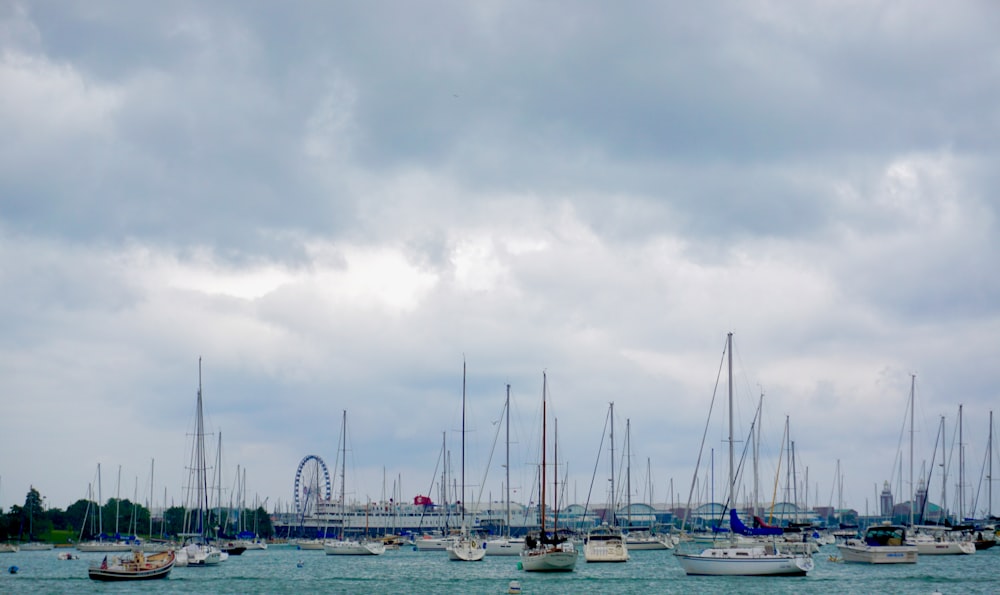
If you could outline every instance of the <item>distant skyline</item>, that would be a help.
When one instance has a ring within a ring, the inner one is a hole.
[[[633,500],[687,501],[703,434],[702,495],[714,447],[716,490],[724,484],[726,430],[719,402],[705,430],[727,332],[734,332],[739,452],[762,392],[761,486],[788,471],[778,460],[787,416],[801,483],[808,473],[810,506],[835,504],[839,460],[845,506],[874,510],[884,481],[909,498],[907,400],[916,374],[914,474],[927,474],[944,415],[949,501],[964,490],[966,510],[998,514],[1000,493],[988,503],[985,475],[989,412],[1000,402],[994,370],[1000,356],[999,171],[1000,12],[992,2],[771,3],[589,2],[278,3],[254,1],[135,3],[0,0],[0,396],[0,508],[21,505],[32,484],[56,508],[84,499],[101,463],[104,499],[114,495],[121,465],[121,496],[148,502],[151,461],[155,460],[154,503],[184,501],[200,358],[211,447],[222,433],[222,484],[228,495],[238,466],[246,471],[248,500],[290,504],[296,467],[306,455],[322,456],[333,471],[343,410],[348,410],[348,498],[437,496],[442,439],[447,440],[457,478],[463,360],[468,365],[468,490],[498,500],[504,479],[500,415],[507,383],[513,394],[511,484],[519,501],[529,501],[537,457],[542,372],[559,429],[559,458],[569,501],[607,501],[607,464],[596,466],[608,403],[615,402],[617,439],[631,423]],[[964,489],[959,491],[958,406],[963,405]],[[929,497],[939,502],[941,468],[936,466]]]

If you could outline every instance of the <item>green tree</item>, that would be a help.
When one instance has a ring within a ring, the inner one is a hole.
[[[46,534],[52,530],[52,522],[46,518],[43,499],[39,492],[32,486],[26,496],[25,503],[21,513],[21,522],[19,533],[24,541],[30,541],[35,540],[38,535]]]
[[[164,514],[166,525],[166,533],[169,535],[176,535],[184,531],[184,526],[185,509],[182,507],[175,506],[167,509]]]
[[[91,532],[84,525],[85,521],[89,524],[89,517],[95,513],[93,502],[84,499],[80,499],[68,507],[65,512],[65,516],[67,527],[73,529],[79,534],[86,536],[91,536]]]
[[[275,533],[270,517],[263,507],[260,507],[252,513],[256,523],[258,535],[264,538],[269,539],[274,537]]]

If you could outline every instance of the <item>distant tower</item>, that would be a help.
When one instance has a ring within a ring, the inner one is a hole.
[[[883,518],[891,518],[893,514],[893,496],[890,487],[889,482],[885,480],[883,489],[880,498],[880,513]]]
[[[914,522],[923,522],[923,516],[925,504],[927,497],[927,489],[924,480],[920,479],[917,485],[917,488],[915,496],[915,501],[914,518],[918,520]]]

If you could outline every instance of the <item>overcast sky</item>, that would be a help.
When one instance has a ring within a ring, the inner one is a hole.
[[[351,500],[379,499],[396,485],[405,500],[432,490],[444,437],[460,475],[463,360],[467,373],[467,497],[499,498],[504,481],[501,412],[508,382],[512,397],[511,487],[526,502],[537,462],[543,370],[570,501],[607,500],[608,441],[601,442],[610,401],[615,403],[617,457],[630,419],[632,499],[688,499],[717,380],[723,397],[727,375],[719,373],[727,333],[734,333],[737,454],[742,449],[759,395],[764,393],[761,482],[771,498],[787,416],[801,485],[808,467],[809,505],[838,505],[838,460],[845,504],[864,512],[887,479],[910,491],[907,402],[915,373],[915,474],[930,468],[942,415],[950,459],[948,498],[958,493],[958,410],[964,405],[966,509],[988,510],[983,474],[990,410],[999,404],[1000,254],[1000,8],[992,1],[774,2],[444,2],[81,2],[0,0],[0,507],[21,504],[32,485],[56,508],[86,497],[101,463],[103,495],[149,500],[152,461],[155,504],[183,501],[192,443],[200,357],[211,451],[222,433],[223,487],[230,490],[237,465],[246,470],[248,497],[288,506],[299,460],[318,454],[335,475],[342,411],[348,410],[347,491]],[[716,495],[725,488],[725,405],[718,401],[707,431],[699,492],[714,448]],[[940,494],[941,468],[937,466],[930,491]]]

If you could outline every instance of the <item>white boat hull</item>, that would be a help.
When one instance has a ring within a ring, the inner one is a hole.
[[[350,540],[344,541],[331,541],[323,543],[323,549],[327,555],[350,555],[354,556],[365,555],[380,555],[385,553],[385,545],[380,542],[362,542]]]
[[[575,549],[567,548],[550,548],[545,550],[537,549],[523,551],[520,555],[520,563],[523,570],[527,572],[566,572],[573,571],[579,554]]]
[[[657,535],[653,536],[636,537],[630,536],[626,537],[626,542],[627,548],[631,551],[638,551],[659,550],[674,549],[674,543],[670,536],[666,535]]]
[[[119,542],[84,542],[77,544],[76,549],[82,552],[97,552],[101,553],[122,552],[129,552],[133,550],[135,546],[134,544]]]
[[[415,548],[419,551],[446,551],[451,545],[455,543],[456,539],[452,537],[444,538],[439,538],[424,536],[425,537],[417,538],[414,542]]]
[[[737,576],[803,576],[813,569],[814,563],[811,557],[790,554],[766,553],[763,548],[732,547],[734,548],[709,548],[698,554],[689,554],[675,553],[676,558],[687,575]]]
[[[966,555],[975,553],[975,544],[971,542],[949,542],[927,543],[917,542],[915,545],[920,555]]]
[[[486,556],[518,556],[523,551],[525,544],[523,539],[510,539],[503,538],[499,539],[489,540],[486,543]]]
[[[624,542],[618,541],[603,541],[599,542],[589,542],[584,545],[584,557],[587,562],[627,562],[629,559],[628,549]]]
[[[914,546],[869,546],[860,542],[848,543],[837,545],[842,558],[845,562],[857,563],[882,564],[916,563],[918,558],[918,549]]]
[[[450,547],[447,550],[450,560],[455,561],[479,561],[483,559],[487,552],[485,548],[485,543],[475,539],[463,539],[456,542]]]

